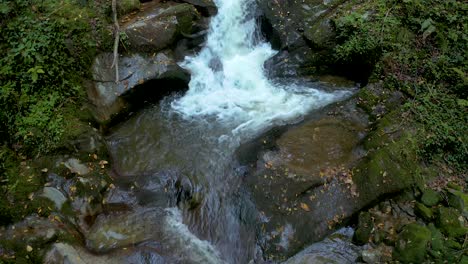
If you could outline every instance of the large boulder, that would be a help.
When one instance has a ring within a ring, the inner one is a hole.
[[[263,23],[263,28],[268,38],[272,43],[274,48],[279,49],[280,53],[271,59],[268,64],[273,71],[273,76],[287,76],[301,74],[312,74],[320,71],[320,68],[326,67],[330,63],[331,51],[333,50],[335,37],[330,20],[338,6],[347,0],[331,0],[327,1],[317,0],[291,1],[284,0],[274,1],[265,1],[257,0],[258,5],[264,16]]]
[[[171,3],[161,4],[157,3],[147,7],[144,11],[140,12],[134,17],[129,17],[127,22],[121,27],[126,36],[126,48],[131,51],[140,52],[156,52],[166,48],[172,45],[180,38],[184,35],[189,35],[193,34],[195,29],[194,25],[201,17],[194,6],[189,4],[177,4]]]
[[[175,63],[171,51],[164,51],[152,55],[138,54],[122,56],[119,59],[119,81],[115,83],[115,69],[111,68],[113,61],[113,55],[110,53],[104,53],[97,56],[92,67],[93,81],[89,86],[87,90],[88,96],[94,107],[94,114],[97,121],[101,123],[105,123],[110,122],[113,117],[123,112],[132,106],[131,101],[141,93],[145,93],[144,98],[146,100],[150,99],[151,95],[156,97],[185,88],[190,78],[188,73]]]
[[[310,120],[291,129],[277,139],[273,147],[258,154],[258,159],[247,179],[259,213],[260,225],[260,240],[267,256],[279,259],[290,256],[308,244],[321,239],[327,235],[344,221],[383,196],[403,190],[413,184],[419,166],[415,154],[408,145],[411,141],[411,129],[401,126],[397,113],[388,116],[370,134],[367,130],[367,123],[364,112],[356,107],[356,99],[352,99],[347,102],[339,103],[324,109]]]

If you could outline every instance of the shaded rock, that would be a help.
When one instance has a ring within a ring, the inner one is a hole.
[[[427,227],[414,223],[405,226],[400,234],[395,248],[394,257],[399,260],[405,263],[422,263],[425,259],[426,253],[426,249],[431,240],[431,232]]]
[[[11,241],[22,241],[28,243],[33,243],[37,241],[50,241],[56,238],[57,234],[63,234],[65,231],[60,223],[52,219],[44,218],[40,217],[36,215],[32,215],[27,217],[22,221],[8,227],[0,232],[0,239],[3,240],[7,239]]]
[[[312,74],[322,71],[323,67],[328,67],[334,45],[334,40],[335,34],[331,25],[330,20],[337,6],[347,1],[345,0],[334,0],[330,1],[308,0],[295,2],[289,1],[266,1],[256,0],[264,17],[264,32],[275,48],[282,51],[268,63],[274,71],[273,75],[278,76],[293,76],[297,74],[305,75]]]
[[[371,214],[368,212],[362,212],[359,214],[358,225],[356,231],[354,235],[354,239],[357,243],[362,244],[369,242],[374,226]]]
[[[139,9],[140,7],[140,1],[138,0],[119,0],[121,1],[117,1],[117,10],[120,15],[126,14]]]
[[[182,0],[182,1],[193,5],[203,12],[203,14],[209,16],[213,16],[217,14],[217,8],[215,4],[212,0]]]
[[[189,4],[177,4],[171,3],[161,4],[155,3],[136,15],[123,25],[122,30],[127,36],[126,40],[127,42],[126,48],[134,52],[157,52],[172,45],[181,37],[185,34],[190,35],[193,33],[193,22],[199,19],[198,13],[194,6]]]
[[[64,166],[68,168],[72,173],[75,173],[79,175],[87,175],[89,172],[90,174],[90,169],[85,165],[81,163],[81,161],[75,158],[71,158],[64,162]]]
[[[112,67],[113,55],[109,53],[100,54],[96,58],[92,68],[94,83],[87,88],[88,97],[94,106],[94,115],[98,122],[103,123],[109,122],[115,116],[127,110],[132,106],[132,99],[141,106],[142,101],[149,100],[153,97],[160,97],[165,94],[185,88],[189,80],[189,76],[187,72],[180,68],[173,59],[171,52],[166,51],[158,53],[153,56],[136,54],[119,58],[119,75],[121,79],[118,83],[115,83],[115,73]],[[142,98],[144,92],[144,99],[135,100],[140,95]]]
[[[353,230],[350,228],[344,228],[331,235],[321,242],[315,243],[300,252],[283,263],[285,264],[320,263],[326,264],[331,263],[355,263],[359,255],[360,248],[351,243],[351,239],[353,235]]]
[[[55,188],[51,187],[44,187],[43,190],[42,196],[47,198],[53,202],[58,210],[62,210],[61,209],[63,205],[67,200],[67,199],[63,193]]]
[[[448,189],[447,192],[447,201],[449,206],[454,208],[460,211],[461,212],[468,213],[468,194],[464,193],[463,191],[452,189]]]

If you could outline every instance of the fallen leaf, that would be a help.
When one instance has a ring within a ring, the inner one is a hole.
[[[300,203],[300,207],[305,211],[310,211],[310,210],[309,206],[305,203]]]

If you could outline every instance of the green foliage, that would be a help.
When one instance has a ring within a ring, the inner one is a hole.
[[[100,43],[100,33],[106,21],[99,21],[97,14],[90,8],[79,5],[73,1],[62,1],[54,0],[44,1],[34,0],[28,1],[24,0],[12,1],[0,0],[0,15],[2,19],[0,31],[0,49],[4,52],[0,60],[0,106],[3,110],[0,114],[0,136],[3,140],[2,144],[14,145],[22,152],[31,155],[48,152],[56,147],[60,143],[64,130],[64,121],[61,113],[64,103],[73,104],[83,97],[83,90],[81,86],[81,79],[88,74],[88,68],[96,48]]]
[[[419,133],[421,139],[419,151],[421,155],[427,159],[432,159],[436,158],[441,159],[457,167],[462,170],[467,169],[468,159],[468,121],[468,109],[466,104],[466,100],[458,99],[452,95],[446,94],[431,88],[428,92],[409,103],[407,107],[414,115],[416,119],[422,126]]]
[[[372,69],[370,75],[371,81],[383,80],[386,89],[403,91],[411,101],[407,106],[407,110],[413,112],[416,126],[421,127],[419,144],[421,157],[427,160],[443,160],[459,168],[466,168],[467,160],[467,125],[468,65],[466,46],[468,42],[468,17],[466,13],[468,2],[452,0],[373,0],[369,1],[353,0],[342,7],[333,21],[337,36],[336,38],[335,59],[338,64],[353,65],[366,65]]]

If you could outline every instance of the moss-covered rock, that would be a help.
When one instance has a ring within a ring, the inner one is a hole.
[[[437,192],[431,189],[427,189],[425,190],[424,190],[422,195],[421,198],[421,202],[425,205],[430,207],[433,206],[437,205],[440,201],[440,194]]]
[[[430,221],[433,217],[434,214],[432,210],[421,203],[416,203],[414,208],[416,215],[420,217],[426,221]]]
[[[468,194],[464,193],[463,191],[451,189],[447,189],[447,201],[449,206],[454,208],[460,211],[461,212],[468,212]]]
[[[140,7],[140,1],[138,0],[119,0],[121,1],[117,1],[117,9],[119,14],[122,15],[138,10]]]
[[[437,226],[441,229],[443,233],[450,237],[458,237],[466,235],[468,233],[468,229],[465,226],[465,221],[463,216],[454,208],[440,207],[438,212],[437,221]]]
[[[354,237],[354,241],[360,244],[364,244],[368,243],[372,233],[373,228],[374,228],[371,214],[368,212],[361,212],[359,215],[358,226],[355,232]]]
[[[412,223],[404,227],[399,236],[396,245],[394,254],[394,258],[404,263],[421,263],[425,260],[426,256],[426,252],[427,246],[431,241],[431,231],[427,227],[414,223]]]

